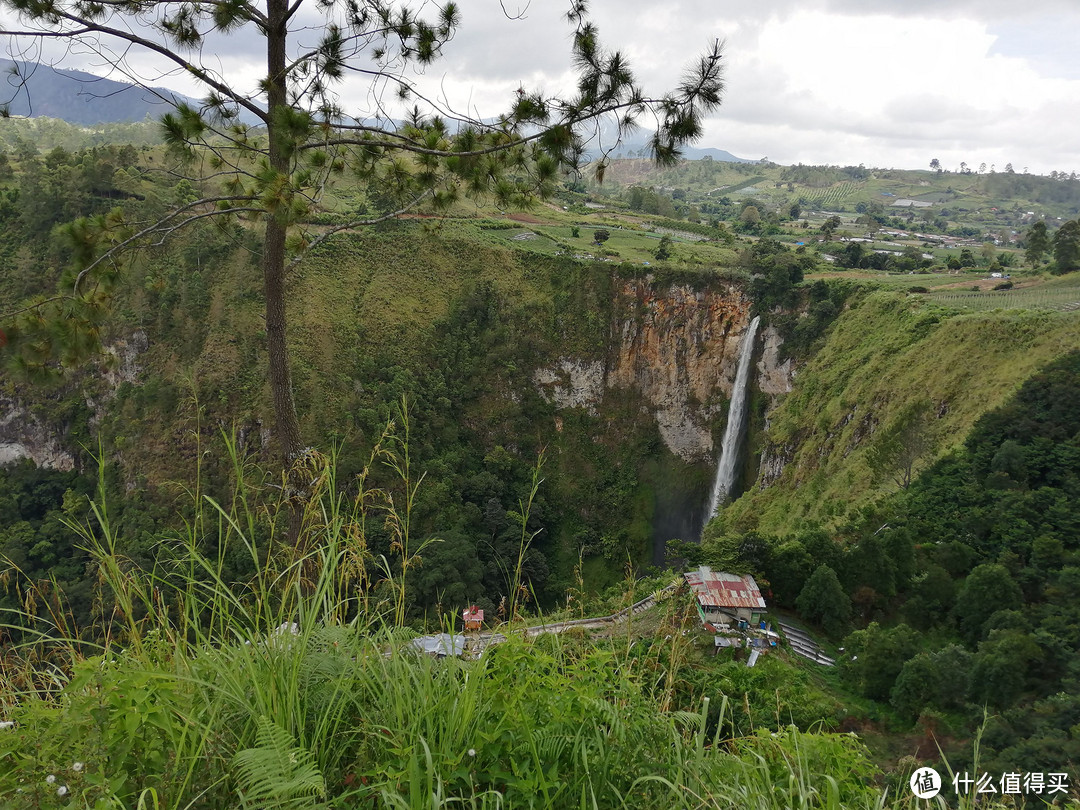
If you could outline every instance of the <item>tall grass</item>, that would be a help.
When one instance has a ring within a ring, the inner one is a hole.
[[[367,488],[370,464],[348,494],[336,479],[333,459],[312,453],[301,463],[312,487],[303,504],[302,545],[282,546],[277,531],[289,491],[273,488],[228,444],[234,486],[226,503],[193,488],[197,503],[183,530],[163,540],[156,566],[145,571],[120,555],[121,539],[103,496],[91,505],[92,520],[77,527],[102,576],[104,610],[94,646],[56,620],[9,651],[0,690],[9,727],[0,731],[0,802],[12,807],[171,808],[653,808],[879,808],[887,800],[871,781],[875,771],[855,737],[806,733],[791,728],[722,740],[729,703],[722,695],[719,723],[709,705],[677,707],[672,700],[688,647],[676,612],[666,619],[671,641],[637,655],[631,643],[606,645],[550,634],[530,642],[516,635],[474,660],[428,658],[413,652],[402,622],[409,566],[418,562],[407,540],[408,520],[385,494]],[[399,528],[400,560],[373,560],[366,543],[368,522],[378,517]],[[389,461],[411,493],[415,482],[392,425],[372,453],[371,464]],[[238,583],[229,578],[226,560],[246,554],[251,574]],[[524,527],[539,478],[522,504],[523,549],[531,537]],[[383,571],[380,582],[365,572]]]

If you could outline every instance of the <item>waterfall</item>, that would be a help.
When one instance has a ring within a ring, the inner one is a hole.
[[[736,377],[733,390],[715,478],[706,513],[706,522],[716,515],[718,507],[728,495],[734,482],[739,441],[742,435],[745,418],[749,368],[753,350],[754,340],[760,318],[756,316],[750,323],[741,345]]]

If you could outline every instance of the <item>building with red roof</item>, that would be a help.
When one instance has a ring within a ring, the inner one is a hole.
[[[703,566],[684,575],[685,580],[695,595],[700,618],[703,624],[714,632],[730,629],[733,624],[743,629],[758,624],[766,610],[766,604],[753,577],[749,575],[739,575],[723,572],[714,572],[707,566]]]
[[[473,605],[463,611],[462,616],[466,630],[479,630],[484,619],[484,611]]]

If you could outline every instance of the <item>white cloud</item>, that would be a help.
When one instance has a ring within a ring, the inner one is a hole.
[[[733,54],[728,103],[710,129],[711,140],[722,136],[724,149],[753,156],[768,148],[770,158],[781,162],[802,161],[922,167],[934,156],[946,163],[1030,163],[1033,169],[1046,170],[1080,162],[1080,153],[1068,140],[1049,143],[1045,135],[1068,121],[1060,100],[1080,97],[1080,80],[1043,78],[1026,58],[993,53],[995,39],[984,22],[963,18],[844,16],[814,12],[798,12],[763,25],[754,54]],[[782,139],[767,131],[763,124],[785,127]]]
[[[1039,171],[1080,168],[1080,145],[1073,132],[1080,92],[1080,56],[1066,45],[1065,34],[1080,25],[1080,10],[1072,0],[906,0],[902,3],[883,0],[686,0],[658,3],[653,0],[593,0],[591,7],[604,44],[624,50],[646,89],[655,94],[676,83],[684,67],[716,37],[727,41],[727,91],[724,107],[709,123],[701,145],[718,147],[749,157],[767,156],[781,162],[820,162],[923,167],[935,156],[948,165],[1010,162]],[[495,0],[461,0],[462,26],[442,58],[419,79],[425,91],[458,109],[487,116],[503,111],[518,85],[566,94],[573,91],[574,77],[569,68],[571,30],[564,17],[568,3],[551,0],[503,0],[509,13],[523,12],[524,19],[508,20]],[[203,49],[206,60],[225,76],[254,92],[262,63],[257,36],[230,36]],[[354,79],[341,88],[346,101],[364,115],[377,109],[365,82]],[[142,75],[160,77],[162,65],[145,59],[134,62]],[[159,83],[191,94],[193,87],[176,76],[164,76]],[[101,70],[83,55],[75,54],[66,65]],[[314,40],[316,28],[302,34]]]

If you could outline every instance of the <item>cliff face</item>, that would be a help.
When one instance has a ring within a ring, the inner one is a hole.
[[[89,426],[96,426],[106,411],[119,386],[125,382],[137,382],[141,369],[138,358],[147,348],[147,335],[139,330],[125,339],[120,339],[105,349],[106,360],[97,372],[81,372],[65,387],[53,392],[51,397],[35,397],[31,389],[24,392],[28,397],[15,393],[9,396],[0,396],[0,465],[31,459],[37,467],[67,471],[75,468],[78,443],[69,434],[73,426],[67,418],[41,415],[51,409],[42,406],[50,400],[68,399],[81,401],[89,414]]]
[[[688,285],[655,286],[649,279],[622,280],[617,287],[618,300],[610,330],[611,337],[603,360],[586,361],[565,357],[535,373],[534,380],[545,397],[562,407],[583,407],[594,413],[604,396],[618,396],[619,390],[632,389],[640,394],[652,410],[664,442],[673,453],[689,463],[710,459],[716,454],[709,423],[730,398],[735,377],[740,341],[749,323],[751,302],[740,286],[724,282],[706,290],[696,290]]]
[[[1021,383],[1076,342],[1077,320],[1068,313],[1015,310],[948,315],[900,293],[882,290],[852,296],[788,383],[766,410],[765,424],[756,438],[761,451],[756,483],[726,509],[725,526],[738,530],[782,534],[814,522],[827,527],[844,525],[852,509],[896,490],[890,476],[875,468],[872,453],[879,428],[892,426],[909,409],[928,402],[931,407],[923,422],[927,437],[920,470],[960,443],[983,413],[1005,402]],[[782,380],[759,369],[758,389],[768,396]],[[763,364],[771,354],[767,336],[761,354]]]
[[[63,446],[63,433],[47,426],[45,422],[32,413],[23,403],[15,399],[0,398],[0,465],[11,463],[24,459],[31,459],[36,466],[65,471],[73,469],[75,461],[73,454]]]

